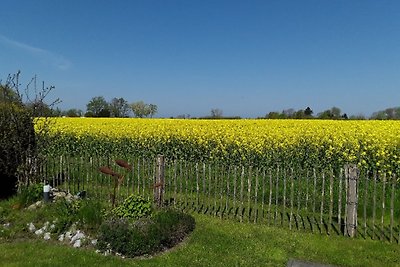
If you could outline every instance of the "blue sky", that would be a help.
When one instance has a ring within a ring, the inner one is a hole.
[[[52,0],[30,1],[3,0],[0,28],[0,77],[4,80],[8,74],[21,70],[24,84],[36,73],[38,79],[56,87],[51,96],[62,100],[60,109],[77,108],[84,110],[91,97],[104,96],[108,101],[115,97],[123,97],[130,102],[141,100],[158,105],[160,118],[188,114],[192,116],[209,116],[211,108],[220,108],[226,116],[258,117],[272,111],[281,111],[289,108],[300,109],[309,106],[317,113],[336,105],[348,114],[369,114],[389,107],[400,106],[400,1],[370,0],[295,0],[265,1],[151,0],[132,1],[74,0],[64,1]]]

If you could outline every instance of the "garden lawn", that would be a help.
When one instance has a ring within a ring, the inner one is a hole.
[[[84,249],[77,249],[63,245],[58,245],[55,241],[51,242],[26,240],[7,243],[0,241],[0,266],[128,266],[253,266],[285,266],[290,259],[296,259],[340,266],[400,266],[400,245],[384,243],[377,241],[357,239],[298,232],[285,229],[256,224],[244,224],[203,215],[194,214],[196,221],[196,229],[184,243],[168,252],[148,258],[132,259],[123,259],[113,256],[104,256],[97,254],[92,250]]]

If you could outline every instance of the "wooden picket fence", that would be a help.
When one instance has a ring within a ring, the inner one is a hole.
[[[62,156],[48,161],[43,171],[46,178],[52,186],[75,194],[84,190],[88,197],[109,200],[115,189],[114,178],[99,171],[99,167],[105,166],[116,173],[122,182],[118,184],[115,197],[117,204],[131,194],[140,194],[154,200],[158,206],[173,206],[177,208],[240,221],[286,227],[295,230],[301,230],[333,235],[355,236],[400,243],[400,201],[398,195],[400,189],[395,175],[388,175],[375,172],[360,173],[355,166],[347,165],[339,169],[303,169],[277,165],[273,167],[257,168],[250,166],[227,166],[221,163],[209,163],[182,161],[165,159],[161,156],[156,159],[128,159],[129,168],[123,168],[115,163],[113,159],[97,157],[78,158]]]

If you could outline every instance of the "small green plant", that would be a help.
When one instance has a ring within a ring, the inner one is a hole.
[[[21,207],[25,207],[28,206],[33,203],[42,199],[43,197],[43,183],[34,183],[36,184],[31,184],[28,186],[22,186],[21,189],[20,193],[18,195],[18,202]]]
[[[100,226],[97,247],[99,250],[104,251],[110,250],[128,257],[132,257],[159,252],[163,249],[172,247],[178,243],[195,228],[195,222],[193,217],[178,211],[170,210],[164,210],[155,213],[153,217],[143,218],[133,222],[129,218],[113,217],[108,219]]]
[[[86,230],[94,230],[98,228],[101,224],[103,220],[103,212],[102,214],[103,207],[102,203],[98,201],[92,200],[82,200],[81,203],[79,210],[77,212],[77,218],[78,220]]]
[[[144,217],[148,217],[151,216],[152,212],[152,205],[150,201],[139,195],[131,195],[123,201],[123,203],[112,210],[112,213],[118,217],[123,218],[139,219]]]
[[[77,215],[79,211],[82,203],[78,200],[68,201],[64,199],[60,199],[46,207],[47,213],[52,215],[56,221],[54,230],[52,231],[56,233],[60,233],[63,231],[67,230],[72,224],[78,220]]]
[[[162,244],[167,247],[171,247],[182,241],[186,235],[194,230],[195,226],[195,221],[193,217],[187,214],[178,211],[172,210],[161,210],[155,214],[153,220],[154,224],[152,224],[150,228],[154,228],[152,232],[157,236],[155,238],[159,239]]]
[[[132,257],[150,253],[151,251],[144,233],[140,229],[136,227],[126,218],[121,218],[115,217],[110,219],[105,222],[100,226],[97,247],[101,251],[106,251],[110,249],[114,252],[120,253],[126,256]]]

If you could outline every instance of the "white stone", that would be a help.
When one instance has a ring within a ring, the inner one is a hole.
[[[44,231],[48,229],[46,228],[48,228],[50,223],[48,221],[46,222],[45,223],[42,228]]]
[[[75,241],[73,245],[73,247],[77,248],[81,247],[81,240],[79,239]]]
[[[65,234],[65,238],[68,240],[70,240],[72,237],[72,233],[69,231],[68,230]]]
[[[30,210],[34,210],[40,207],[41,205],[42,207],[43,202],[41,201],[37,201],[37,202],[31,205],[26,209]]]
[[[71,242],[69,243],[73,243],[78,240],[85,238],[85,237],[84,233],[83,233],[78,230],[76,234],[71,238]]]
[[[98,240],[97,239],[93,239],[92,241],[91,239],[91,244],[94,246],[96,246]]]
[[[35,231],[35,234],[37,235],[41,235],[45,232],[44,231],[41,227],[41,229]]]
[[[32,222],[28,225],[28,228],[30,232],[34,232],[36,229],[36,228]]]
[[[60,242],[64,241],[65,236],[66,235],[62,234],[58,237],[58,239]]]
[[[49,232],[48,232],[44,234],[44,239],[46,240],[50,240],[51,238],[51,236]]]
[[[55,228],[55,224],[51,224],[50,227],[51,231],[52,230]]]

